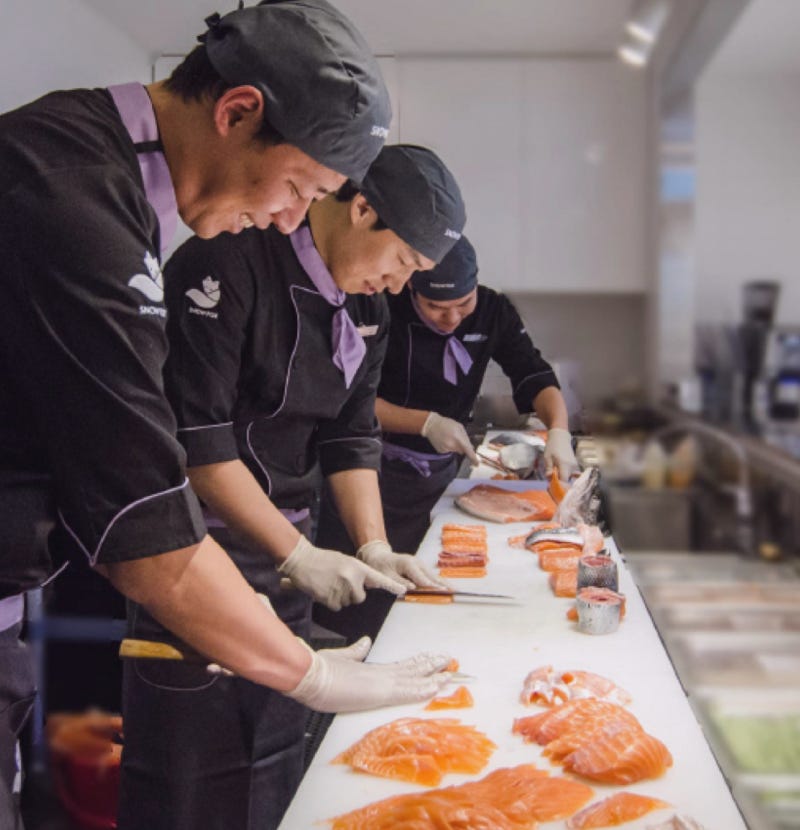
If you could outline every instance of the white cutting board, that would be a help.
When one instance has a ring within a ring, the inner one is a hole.
[[[487,524],[490,558],[487,578],[453,580],[465,590],[509,594],[519,598],[519,605],[456,603],[448,606],[396,602],[367,659],[386,663],[425,650],[445,653],[458,658],[462,672],[475,676],[468,685],[476,703],[472,709],[425,712],[422,703],[336,717],[281,824],[281,830],[306,830],[327,825],[325,820],[390,795],[421,790],[418,786],[356,773],[342,765],[331,765],[330,760],[373,728],[400,717],[456,717],[483,730],[498,746],[485,771],[478,776],[446,775],[442,787],[481,777],[492,769],[532,762],[559,775],[560,769],[541,756],[541,748],[510,733],[514,718],[542,711],[540,707],[521,705],[519,698],[526,673],[540,665],[551,664],[557,669],[584,669],[609,677],[633,695],[631,709],[646,730],[663,741],[672,753],[675,763],[662,778],[625,787],[596,786],[596,801],[622,789],[668,800],[676,809],[656,812],[621,827],[642,830],[677,812],[688,813],[710,830],[746,830],[745,824],[702,733],[641,598],[611,539],[608,546],[620,568],[620,589],[627,597],[627,615],[616,633],[600,636],[581,634],[565,615],[573,601],[554,597],[533,553],[509,547],[506,538],[526,532],[531,523]],[[453,494],[475,486],[475,481],[455,480],[433,512],[433,523],[417,555],[431,566],[438,556],[441,527],[445,522],[481,523],[453,506]],[[490,482],[511,489],[536,487],[532,482]],[[543,830],[565,827],[564,820],[538,825]]]

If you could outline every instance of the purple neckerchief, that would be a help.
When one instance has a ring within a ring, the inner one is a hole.
[[[466,375],[474,364],[467,349],[457,337],[436,327],[431,321],[427,319],[417,303],[416,298],[412,292],[411,297],[412,304],[418,316],[425,326],[439,335],[448,337],[444,350],[443,371],[445,380],[453,385],[457,385],[457,366]]]
[[[441,454],[422,453],[399,445],[384,441],[382,453],[385,458],[390,461],[397,460],[403,461],[413,467],[422,477],[427,478],[431,475],[430,463],[436,461],[441,460],[453,455],[452,452]]]
[[[173,184],[160,141],[155,115],[147,90],[140,84],[135,82],[107,87],[120,114],[122,121],[134,143],[147,199],[159,218],[161,254],[169,246],[177,227],[177,204]]]
[[[290,234],[290,240],[301,265],[323,298],[330,304],[340,309],[334,314],[332,330],[332,348],[334,365],[344,373],[345,385],[348,389],[366,354],[366,346],[344,305],[347,295],[337,287],[328,269],[315,246],[309,226],[305,224]]]
[[[309,517],[310,513],[310,508],[294,509],[279,509],[280,513],[293,525],[298,523]],[[227,524],[206,508],[203,512],[207,528],[226,528]]]
[[[24,599],[23,594],[20,594],[0,600],[0,631],[5,631],[22,620],[24,612]]]

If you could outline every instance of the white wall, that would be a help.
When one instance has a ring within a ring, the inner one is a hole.
[[[467,202],[467,234],[476,245],[483,280],[495,286],[517,291],[580,292],[645,292],[647,89],[642,75],[611,59],[490,58],[398,58],[400,140],[426,144],[441,154],[459,180]]]
[[[0,75],[4,79],[0,89],[0,112],[14,108],[51,90],[101,86],[128,81],[149,82],[151,73],[149,55],[130,38],[79,0],[3,0],[0,32]]]
[[[778,312],[778,322],[800,324],[800,99],[800,75],[731,76],[711,74],[700,82],[695,97],[697,190],[695,235],[697,272],[695,309],[698,321],[736,322],[741,314],[741,284],[757,277],[779,278],[783,286]]]

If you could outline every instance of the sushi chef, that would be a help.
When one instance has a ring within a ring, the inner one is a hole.
[[[498,363],[511,382],[514,402],[520,414],[534,411],[548,428],[545,457],[548,473],[554,466],[565,481],[579,469],[571,444],[566,406],[553,370],[534,345],[513,304],[503,295],[479,283],[475,249],[463,235],[435,269],[415,272],[404,292],[389,298],[391,326],[375,409],[384,434],[380,486],[388,540],[394,550],[416,551],[430,524],[429,512],[457,473],[463,458],[478,462],[465,428],[482,383],[490,358]],[[352,639],[367,631],[376,633],[391,604],[388,598],[375,596],[364,605],[332,616],[320,609],[314,617]],[[321,510],[318,544],[336,545],[343,534],[327,493]]]
[[[47,540],[57,522],[82,555],[118,588],[195,649],[241,675],[323,710],[359,709],[430,696],[439,688],[441,657],[421,657],[401,664],[363,665],[352,651],[313,654],[260,600],[216,541],[208,535],[200,507],[185,474],[185,456],[163,388],[162,369],[166,354],[164,289],[159,260],[179,216],[202,237],[255,225],[294,231],[312,199],[337,189],[347,178],[361,178],[383,145],[390,116],[388,96],[369,47],[349,21],[324,0],[267,3],[209,18],[203,41],[168,82],[53,93],[0,117],[0,283],[0,365],[3,377],[0,422],[0,827],[21,826],[12,789],[16,774],[15,743],[36,694],[28,654],[19,639],[25,592],[53,577],[54,568]],[[200,820],[180,819],[170,826],[208,826]]]
[[[464,206],[455,179],[434,152],[409,144],[383,148],[361,184],[347,183],[340,192],[312,204],[306,220],[288,236],[272,228],[186,241],[164,267],[170,350],[165,373],[167,393],[177,417],[179,437],[187,452],[189,480],[204,504],[211,535],[228,551],[250,585],[269,597],[277,614],[297,635],[308,637],[312,598],[332,609],[363,601],[367,588],[380,588],[392,596],[414,586],[435,586],[438,580],[408,554],[394,552],[386,540],[377,477],[381,456],[380,432],[375,416],[375,396],[390,327],[384,291],[399,293],[413,272],[432,269],[453,245],[465,222]],[[152,803],[187,827],[264,828],[276,826],[301,776],[306,711],[300,703],[236,677],[188,684],[184,667],[174,664],[136,668],[125,675],[126,748],[123,759],[122,808],[130,817],[126,827],[168,828],[176,825],[154,821]],[[318,468],[330,483],[356,551],[355,557],[313,545],[307,536]],[[136,612],[134,637],[161,640],[165,632],[143,613]],[[281,577],[288,579],[295,590],[281,588]]]

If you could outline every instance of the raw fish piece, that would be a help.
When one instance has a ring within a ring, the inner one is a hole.
[[[544,551],[539,554],[539,565],[541,569],[549,572],[571,570],[577,570],[578,562],[582,555],[581,548],[559,548],[557,549]]]
[[[526,537],[525,544],[529,548],[543,542],[558,542],[560,546],[572,545],[582,548],[585,540],[577,528],[571,527],[559,527],[555,528],[549,528],[535,529]]]
[[[425,710],[455,709],[458,708],[468,708],[474,706],[474,700],[467,687],[462,685],[457,688],[451,695],[434,698],[425,706]]]
[[[614,723],[623,728],[641,726],[632,713],[613,703],[596,699],[582,699],[568,702],[536,715],[515,719],[512,730],[513,734],[520,734],[528,742],[535,742],[541,745],[549,744],[565,735],[582,731],[586,733],[598,725]]]
[[[555,597],[575,598],[577,590],[577,569],[570,569],[561,571],[552,571],[549,575],[549,583]]]
[[[543,490],[510,491],[492,485],[480,484],[456,498],[455,502],[458,507],[468,513],[482,519],[503,523],[522,521],[550,520],[555,512],[555,504],[550,496]]]
[[[599,470],[595,467],[589,467],[575,480],[557,508],[552,519],[565,527],[575,527],[581,522],[591,525],[595,525],[600,504],[597,492],[599,481]]]
[[[578,622],[578,630],[588,634],[599,635],[616,632],[623,615],[624,597],[616,592],[606,588],[586,587],[578,589],[576,596],[576,603]]]
[[[553,777],[531,765],[495,770],[480,780],[437,790],[396,796],[373,803],[332,820],[333,830],[428,830],[449,828],[463,830],[534,830],[537,822],[555,821],[572,814],[590,799],[593,791],[584,784],[559,777]]]
[[[542,705],[553,706],[565,701],[592,698],[607,700],[620,705],[628,705],[631,701],[631,696],[623,689],[607,678],[590,672],[579,670],[556,672],[550,664],[531,671],[524,680],[521,701],[526,705],[534,703]]]
[[[609,555],[597,554],[590,554],[581,556],[578,562],[577,571],[577,588],[594,587],[607,588],[615,592],[618,590],[618,576],[617,565]]]
[[[567,830],[584,830],[619,825],[633,820],[655,809],[661,809],[671,805],[658,799],[626,792],[619,792],[601,801],[593,803],[569,819],[566,824]]]
[[[449,772],[455,772],[475,774],[484,768],[496,745],[478,730],[455,719],[402,718],[371,730],[364,737],[333,759],[333,763],[346,763],[356,770],[380,776],[431,786],[439,784],[443,775]]]
[[[439,575],[443,578],[447,579],[458,578],[482,578],[487,575],[487,571],[485,567],[462,566],[454,567],[446,567],[439,568]]]

